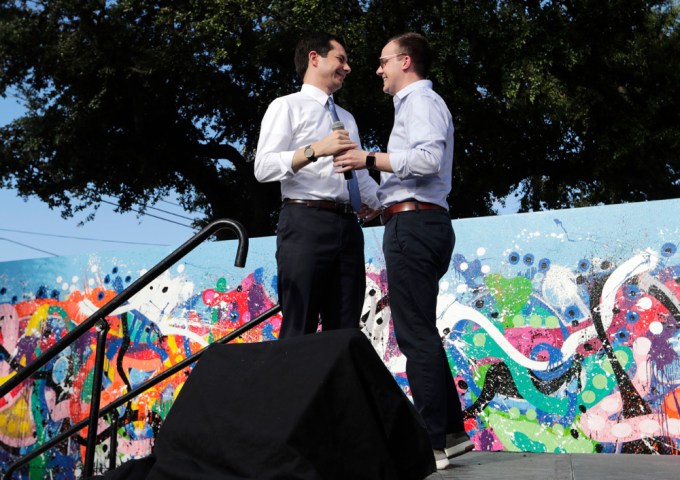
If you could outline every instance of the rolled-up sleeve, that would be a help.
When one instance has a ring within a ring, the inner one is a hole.
[[[293,131],[292,113],[286,102],[277,99],[271,103],[262,120],[254,166],[254,172],[256,179],[260,182],[268,182],[279,181],[293,175],[292,162],[295,150],[291,150]]]
[[[418,177],[435,175],[440,172],[445,154],[447,141],[446,137],[448,122],[448,117],[436,100],[425,92],[412,92],[398,107],[405,110],[397,116],[403,121],[408,121],[408,128],[394,129],[402,134],[402,138],[397,137],[389,139],[396,143],[390,146],[390,162],[395,175],[400,178]]]

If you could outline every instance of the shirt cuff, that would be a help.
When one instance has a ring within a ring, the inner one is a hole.
[[[280,159],[282,171],[283,175],[293,175],[294,173],[292,164],[295,151],[286,151],[284,152],[280,152]]]

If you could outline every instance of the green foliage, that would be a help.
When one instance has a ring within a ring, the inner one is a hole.
[[[25,101],[28,114],[0,130],[0,185],[17,187],[23,195],[35,195],[67,215],[97,206],[103,195],[119,197],[121,211],[150,206],[171,191],[177,191],[185,208],[202,216],[198,223],[224,217],[238,219],[253,236],[272,234],[279,201],[279,185],[256,183],[251,168],[262,115],[272,98],[294,91],[300,85],[293,68],[293,49],[300,36],[313,29],[341,33],[347,41],[352,73],[338,95],[340,103],[355,114],[366,146],[385,149],[393,118],[392,100],[381,92],[381,81],[375,74],[380,51],[388,37],[411,29],[428,35],[437,56],[431,78],[450,107],[456,122],[455,173],[451,204],[455,218],[491,214],[494,200],[521,191],[521,211],[676,197],[680,194],[680,43],[677,2],[670,0],[525,0],[521,1],[383,0],[370,1],[260,0],[54,0],[38,2],[0,0],[0,95],[13,86]]]

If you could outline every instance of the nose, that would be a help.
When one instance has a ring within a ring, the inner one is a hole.
[[[349,64],[350,63],[345,63],[343,67],[346,72],[349,73],[351,72],[351,68]]]
[[[376,73],[379,77],[380,76],[382,75],[383,71],[382,65],[381,65],[377,68]]]

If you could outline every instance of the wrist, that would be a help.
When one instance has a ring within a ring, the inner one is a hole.
[[[313,145],[314,144],[311,144],[303,148],[303,153],[307,161],[311,163],[316,162],[318,158],[317,157],[315,149]]]

